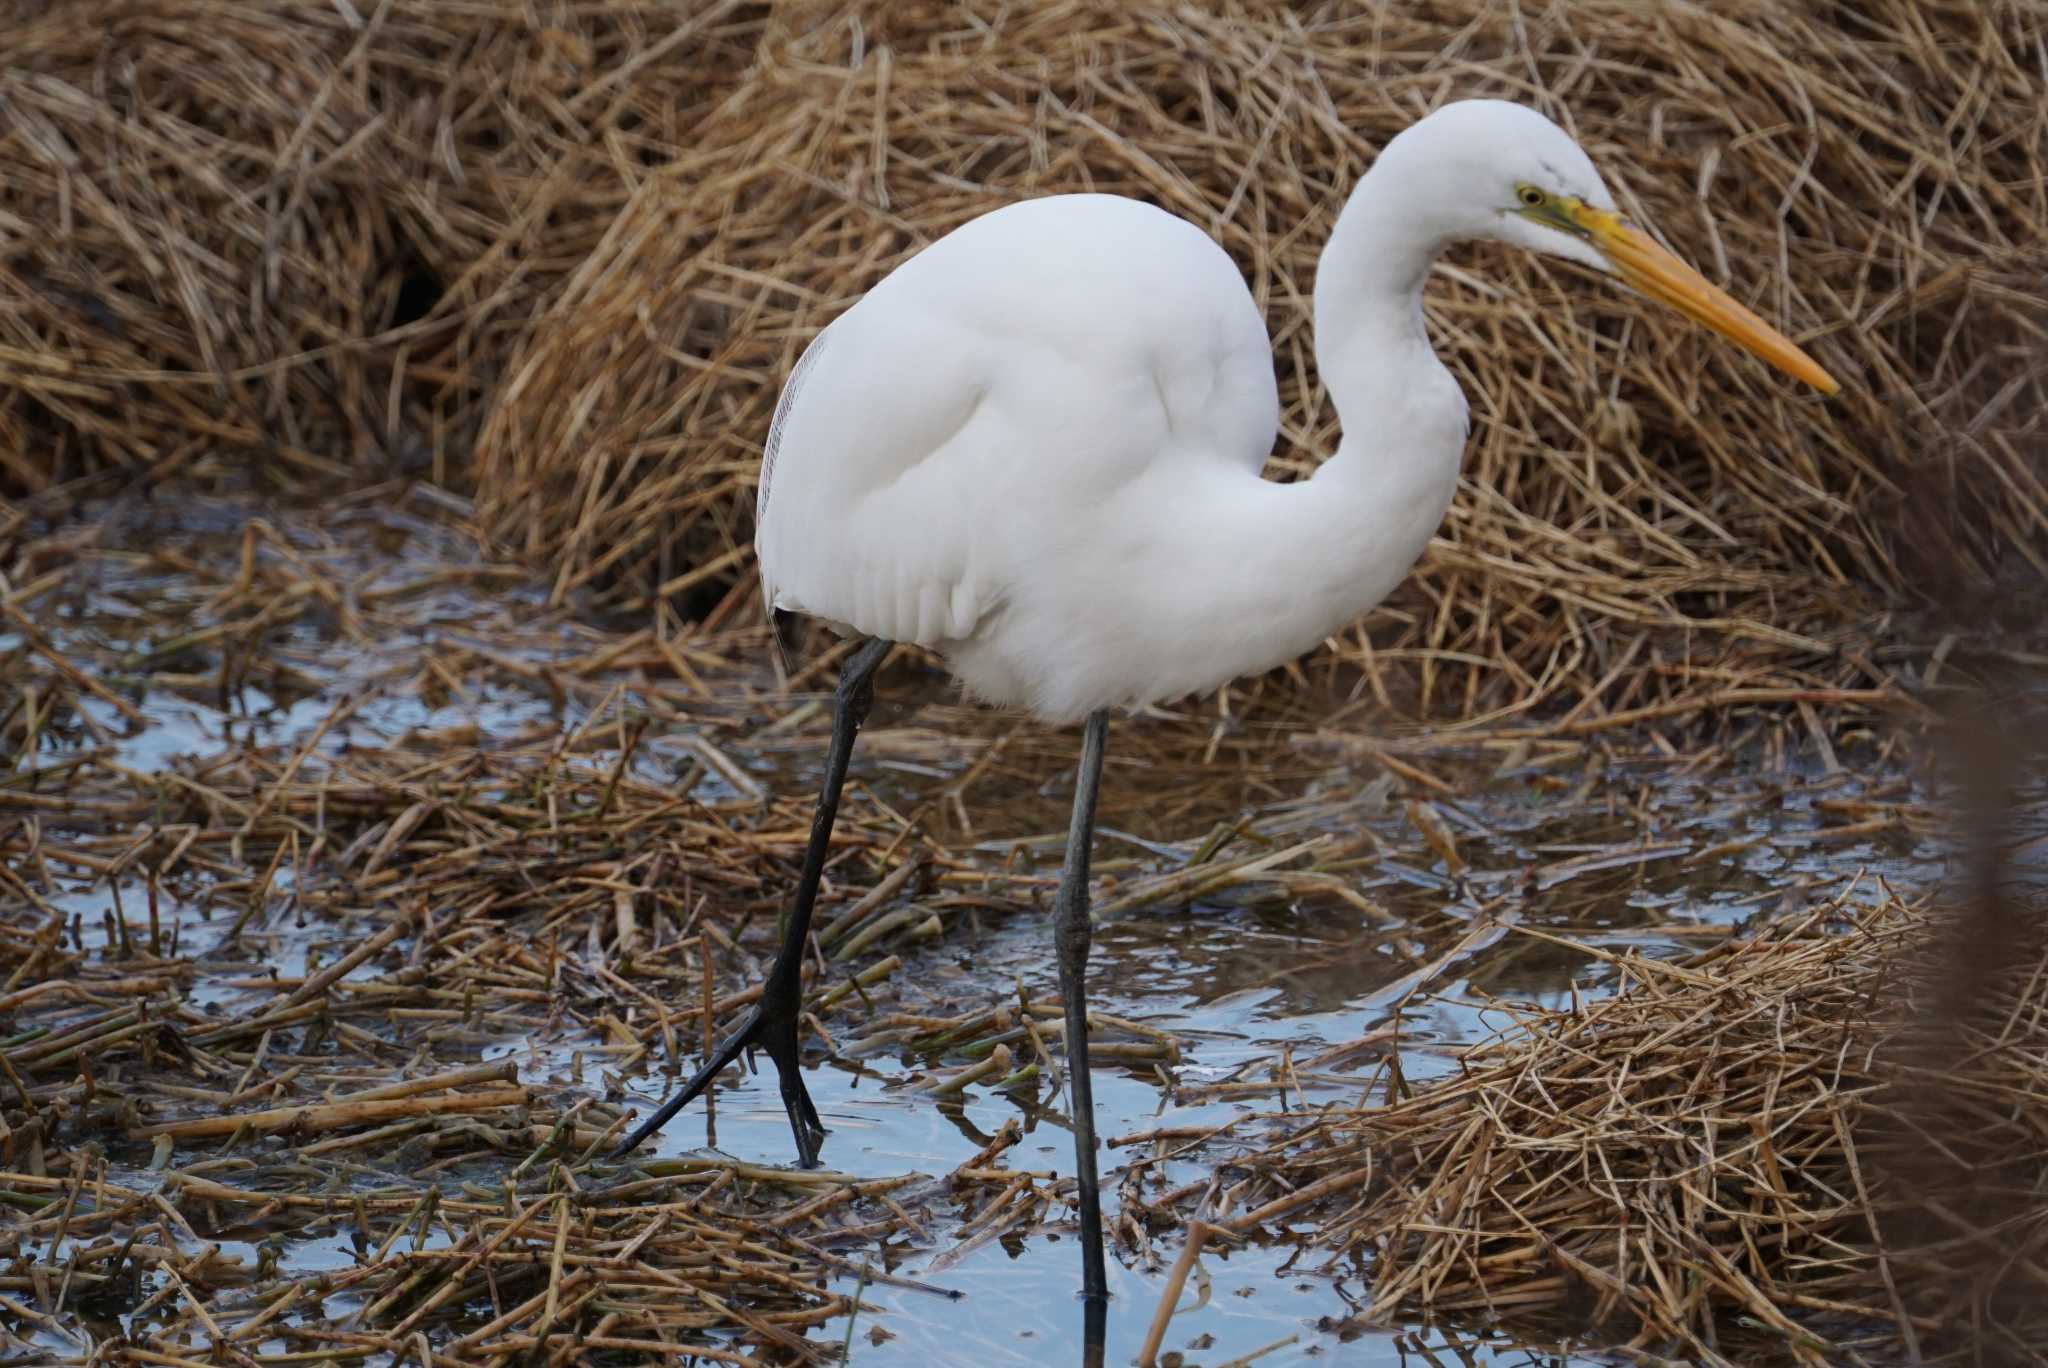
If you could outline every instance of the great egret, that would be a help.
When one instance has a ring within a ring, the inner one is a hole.
[[[1466,400],[1426,338],[1420,295],[1431,260],[1451,241],[1494,238],[1608,272],[1829,394],[1837,384],[1799,348],[1625,221],[1584,151],[1548,118],[1511,102],[1469,101],[1443,106],[1393,139],[1349,196],[1320,260],[1314,292],[1317,365],[1345,427],[1338,449],[1306,482],[1270,483],[1260,473],[1277,435],[1278,399],[1265,325],[1231,258],[1196,226],[1137,200],[1099,193],[1011,203],[965,224],[901,265],[815,338],[788,377],[768,436],[759,484],[757,546],[766,601],[868,638],[843,669],[824,785],[784,941],[757,1007],[694,1077],[617,1150],[630,1151],[750,1046],[772,1056],[802,1165],[813,1166],[823,1129],[802,1081],[797,1042],[801,958],[848,758],[891,641],[936,649],[973,697],[1085,727],[1055,924],[1076,1152],[1085,1295],[1106,1297],[1083,986],[1090,941],[1087,887],[1094,807],[1109,714],[1210,689],[1302,654],[1382,600],[1420,555],[1451,501],[1468,427]]]

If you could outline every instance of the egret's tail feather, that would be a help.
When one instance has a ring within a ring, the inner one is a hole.
[[[796,614],[786,609],[770,607],[769,619],[774,650],[778,689],[786,689],[791,674],[795,643],[794,638]]]

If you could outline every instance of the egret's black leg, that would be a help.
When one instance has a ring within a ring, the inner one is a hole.
[[[1088,885],[1097,796],[1108,722],[1107,712],[1098,710],[1085,723],[1069,836],[1055,913],[1057,957],[1066,1028],[1070,1105],[1076,1149],[1077,1181],[1083,1264],[1083,1296],[1096,1301],[1107,1297],[1089,1056],[1085,978],[1091,939]]]
[[[871,704],[873,675],[893,643],[875,637],[862,645],[844,667],[837,691],[834,731],[823,785],[802,870],[778,955],[764,984],[758,1004],[742,1024],[721,1042],[697,1073],[613,1151],[614,1159],[631,1151],[710,1085],[713,1078],[745,1049],[757,1047],[767,1053],[777,1068],[782,1098],[796,1142],[800,1167],[816,1167],[819,1141],[825,1130],[803,1082],[798,1049],[798,1021],[802,998],[801,967],[814,904],[854,740]]]

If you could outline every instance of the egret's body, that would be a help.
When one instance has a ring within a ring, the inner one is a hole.
[[[1824,390],[1835,385],[1805,354],[1625,222],[1584,152],[1548,119],[1515,105],[1478,100],[1444,107],[1391,141],[1349,198],[1319,264],[1315,293],[1317,365],[1345,427],[1339,449],[1309,480],[1283,485],[1260,476],[1277,432],[1278,406],[1266,328],[1232,261],[1197,227],[1139,202],[1103,195],[1062,196],[1010,205],[970,222],[906,262],[820,334],[790,375],[765,448],[756,540],[768,602],[870,638],[845,667],[824,791],[782,949],[757,1008],[690,1082],[620,1148],[631,1149],[749,1045],[774,1057],[802,1163],[813,1163],[822,1128],[803,1085],[796,1044],[802,953],[840,789],[875,670],[893,640],[937,648],[973,695],[1057,721],[1087,720],[1055,924],[1067,1028],[1086,1292],[1105,1295],[1082,987],[1088,949],[1087,864],[1108,712],[1195,693],[1291,659],[1352,621],[1392,590],[1423,550],[1451,501],[1468,426],[1464,397],[1427,342],[1421,285],[1437,252],[1459,238],[1492,238],[1575,260],[1621,278]]]
[[[1278,429],[1278,401],[1267,329],[1233,261],[1194,225],[1143,203],[1108,195],[1069,195],[1015,203],[970,222],[906,263],[827,328],[800,364],[761,490],[757,545],[769,601],[871,635],[937,648],[972,695],[1063,722],[1201,691],[1297,657],[1387,595],[1419,555],[1450,502],[1467,427],[1464,397],[1426,342],[1413,301],[1427,257],[1386,282],[1393,297],[1347,300],[1356,325],[1346,350],[1370,362],[1325,373],[1341,410],[1373,414],[1373,423],[1306,482],[1285,484],[1260,478]]]

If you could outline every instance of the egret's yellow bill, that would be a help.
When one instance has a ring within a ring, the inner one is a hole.
[[[1802,349],[1619,215],[1574,202],[1567,207],[1568,217],[1609,260],[1623,281],[1645,295],[1674,308],[1749,351],[1781,371],[1830,395],[1839,391],[1839,384]]]

